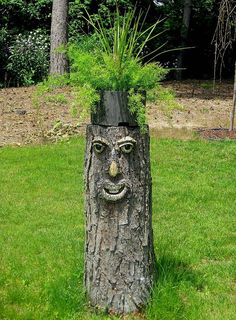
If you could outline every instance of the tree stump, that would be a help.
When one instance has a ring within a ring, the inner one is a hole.
[[[137,311],[147,303],[154,280],[155,268],[155,258],[153,246],[151,210],[151,183],[149,149],[149,133],[141,134],[139,127],[106,127],[98,125],[87,125],[87,138],[85,168],[86,202],[86,238],[85,261],[85,285],[90,304],[113,313],[124,314]]]

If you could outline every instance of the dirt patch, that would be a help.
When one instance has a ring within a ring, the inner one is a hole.
[[[30,87],[26,88],[18,88],[0,89],[0,103],[1,107],[0,112],[0,146],[7,145],[16,145],[35,144],[44,142],[46,138],[53,140],[59,140],[66,133],[63,131],[65,127],[69,127],[71,133],[75,133],[74,127],[75,129],[78,123],[78,119],[73,118],[70,111],[68,101],[69,97],[69,93],[65,93],[65,97],[62,102],[58,101],[45,103],[40,110],[36,109],[33,105],[33,100],[35,89],[35,87]],[[55,131],[56,136],[54,138],[51,130]],[[62,128],[59,129],[58,123],[60,123]]]
[[[157,129],[170,128],[182,129],[184,128],[192,130],[198,128],[208,128],[221,127],[225,128],[229,127],[229,116],[232,103],[233,83],[225,82],[217,85],[214,92],[212,90],[212,82],[191,81],[186,81],[184,82],[175,82],[165,83],[165,86],[171,89],[176,95],[177,102],[182,106],[182,110],[174,110],[169,116],[164,112],[157,107],[159,106],[152,106],[149,115],[149,123],[150,127],[159,128]]]
[[[50,139],[50,135],[55,140],[68,137],[68,135],[79,134],[84,131],[86,123],[79,123],[78,118],[73,118],[70,111],[70,103],[71,97],[69,92],[65,93],[65,98],[47,103],[41,108],[40,112],[33,107],[32,99],[35,87],[29,87],[27,88],[9,88],[0,90],[0,146],[7,145],[20,145],[40,143],[45,139],[45,136]],[[228,128],[230,111],[232,103],[233,83],[229,82],[225,82],[217,85],[214,93],[212,90],[211,82],[203,81],[185,81],[181,82],[165,82],[164,86],[170,88],[176,95],[176,100],[180,107],[169,113],[158,105],[148,105],[148,121],[152,133],[161,136],[187,137],[192,136],[192,132],[197,129],[222,128]],[[53,132],[55,125],[57,129],[59,122],[61,125],[61,130],[55,130],[56,134]],[[70,128],[70,134],[63,131],[65,127]],[[207,131],[203,131],[207,136]],[[224,134],[227,130],[223,130]],[[229,138],[233,138],[232,134]]]

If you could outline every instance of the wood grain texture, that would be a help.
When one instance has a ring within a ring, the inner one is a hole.
[[[141,135],[139,128],[115,127],[105,127],[97,125],[88,125],[85,166],[86,214],[86,237],[85,260],[85,284],[88,297],[91,305],[119,314],[124,314],[136,311],[146,304],[150,296],[150,292],[153,285],[155,272],[155,259],[153,245],[151,214],[151,183],[149,149],[149,134]]]
[[[64,51],[68,42],[68,34],[67,30],[68,24],[68,7],[69,3],[68,0],[53,0],[52,15],[51,27],[50,42],[50,75],[57,75],[66,73],[69,69],[69,66],[67,56]]]

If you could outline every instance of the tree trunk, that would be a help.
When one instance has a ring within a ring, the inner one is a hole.
[[[233,131],[234,129],[234,122],[235,116],[236,100],[236,60],[235,63],[235,70],[234,85],[233,99],[232,110],[231,108],[230,124],[230,129],[228,130]]]
[[[68,0],[53,0],[52,15],[51,26],[50,61],[50,75],[63,74],[68,72],[68,61],[66,55],[64,51],[68,41],[67,36],[67,28],[68,6]]]
[[[112,313],[124,314],[136,311],[146,304],[154,281],[155,269],[155,259],[153,245],[151,214],[151,184],[149,150],[149,133],[141,134],[139,128],[117,127],[105,127],[97,125],[87,125],[87,139],[85,169],[86,199],[86,238],[85,261],[85,284],[88,297],[92,306],[96,306]]]
[[[184,4],[183,17],[181,31],[181,47],[185,47],[187,43],[189,29],[191,13],[192,9],[192,0],[184,0]],[[182,78],[183,58],[183,50],[180,50],[177,59],[177,67],[178,69],[176,75],[177,80],[181,80]]]

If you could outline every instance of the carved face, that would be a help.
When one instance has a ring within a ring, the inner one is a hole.
[[[97,185],[96,185],[98,196],[108,201],[118,201],[128,196],[128,195],[132,190],[132,185],[130,179],[130,162],[132,162],[132,156],[133,158],[136,146],[136,140],[129,136],[126,136],[119,139],[109,139],[109,140],[99,136],[95,136],[92,142],[92,146],[94,155],[94,159],[96,162],[96,167],[99,169],[96,173],[96,179]]]

